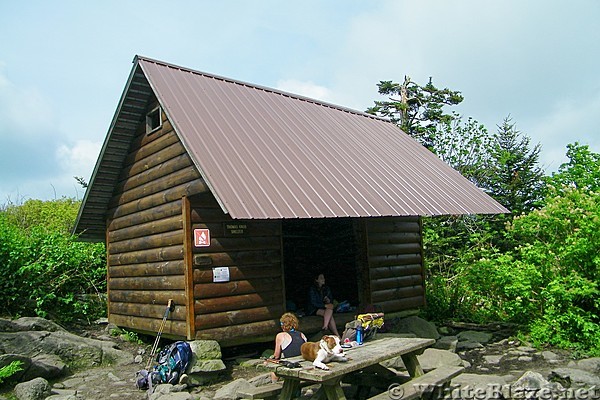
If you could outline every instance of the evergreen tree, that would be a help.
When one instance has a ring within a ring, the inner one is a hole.
[[[494,141],[490,150],[491,162],[489,171],[490,177],[484,188],[499,202],[511,211],[513,215],[519,215],[540,207],[542,202],[544,185],[543,176],[543,171],[538,165],[539,155],[541,147],[540,143],[530,148],[530,138],[518,131],[510,117],[506,117],[494,136]]]
[[[388,101],[375,101],[375,105],[366,111],[369,113],[388,118],[405,132],[427,147],[431,149],[435,140],[436,130],[436,125],[441,122],[450,122],[455,116],[443,112],[443,105],[458,105],[464,98],[458,91],[453,91],[447,88],[439,89],[432,84],[432,77],[424,87],[412,81],[409,76],[405,76],[404,82],[401,84],[390,81],[381,81],[377,86],[380,94],[390,96]]]

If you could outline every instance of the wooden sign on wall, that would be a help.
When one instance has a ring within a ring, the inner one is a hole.
[[[243,236],[247,235],[248,231],[248,224],[246,223],[234,222],[225,222],[224,224],[223,222],[224,232],[225,236]]]

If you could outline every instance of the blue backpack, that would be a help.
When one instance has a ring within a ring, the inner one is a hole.
[[[177,384],[179,382],[179,378],[185,373],[190,361],[192,357],[192,353],[190,345],[184,341],[179,341],[167,346],[161,350],[157,356],[156,360],[158,364],[154,369],[159,373],[160,377],[161,383]]]
[[[138,389],[151,389],[155,385],[166,383],[173,384],[178,384],[180,376],[185,373],[193,354],[190,345],[184,341],[178,341],[164,347],[158,354],[156,358],[157,364],[150,371],[142,370],[137,372],[136,385]]]

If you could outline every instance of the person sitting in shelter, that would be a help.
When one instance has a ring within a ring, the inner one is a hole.
[[[322,330],[324,331],[328,329],[335,335],[340,337],[333,314],[334,310],[333,299],[333,295],[331,290],[325,283],[325,278],[323,273],[318,273],[314,278],[314,284],[310,286],[308,294],[307,315],[318,315],[323,316],[323,325]]]

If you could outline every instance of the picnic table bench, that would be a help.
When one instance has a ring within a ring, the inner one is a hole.
[[[419,363],[417,356],[422,353],[424,349],[435,343],[435,339],[384,337],[366,342],[362,345],[345,350],[350,361],[343,363],[336,362],[328,364],[331,369],[326,371],[314,368],[311,362],[303,360],[300,356],[285,360],[300,362],[302,368],[288,368],[271,363],[276,375],[284,380],[279,399],[290,400],[295,396],[299,388],[308,384],[320,384],[320,388],[315,396],[332,400],[346,400],[342,387],[342,382],[350,383],[357,386],[357,397],[367,397],[372,387],[383,387],[385,391],[389,384],[395,383],[395,391],[402,390],[403,396],[398,399],[410,399],[418,397],[430,386],[441,386],[462,371],[462,367],[439,368],[425,374]],[[402,358],[409,374],[409,378],[400,376],[393,371],[383,367],[380,363],[399,356]],[[393,398],[386,391],[372,398],[377,400]]]

